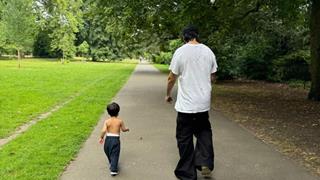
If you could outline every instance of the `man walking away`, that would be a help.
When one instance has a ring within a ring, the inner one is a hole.
[[[177,178],[184,180],[197,180],[197,174],[196,169],[200,170],[203,176],[210,177],[212,171],[214,167],[214,156],[211,125],[209,121],[209,113],[211,101],[211,95],[212,83],[214,80],[217,69],[216,59],[214,53],[206,45],[199,43],[199,34],[197,28],[193,26],[188,26],[182,31],[185,44],[176,50],[174,54],[169,68],[170,72],[168,78],[166,101],[170,103],[172,102],[171,92],[177,78],[178,80],[178,89],[177,100],[175,106],[177,113],[176,137],[179,151],[180,159],[174,172]],[[195,149],[193,142],[193,135],[197,138]]]

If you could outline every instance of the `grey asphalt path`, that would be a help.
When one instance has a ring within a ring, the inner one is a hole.
[[[120,169],[120,174],[114,178],[109,175],[107,161],[103,151],[103,146],[98,143],[98,139],[101,128],[106,115],[104,114],[89,138],[84,144],[74,161],[72,161],[60,177],[63,180],[104,180],[108,179],[127,180],[176,180],[173,171],[178,160],[178,152],[175,139],[175,121],[176,113],[173,106],[164,102],[164,98],[166,86],[166,76],[147,63],[142,63],[136,67],[135,71],[130,78],[127,83],[117,95],[114,100],[119,103],[121,107],[120,116],[125,122],[130,129],[130,132],[121,134],[121,152],[119,165]],[[211,179],[216,180],[319,180],[319,177],[314,176],[302,167],[293,162],[256,138],[250,133],[218,112],[210,111],[211,121],[214,131],[214,142],[216,158],[215,163],[216,167]],[[198,179],[203,179],[199,173]]]

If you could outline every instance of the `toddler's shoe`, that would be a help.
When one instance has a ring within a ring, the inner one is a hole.
[[[112,176],[115,176],[119,173],[115,172],[110,172],[111,177]]]

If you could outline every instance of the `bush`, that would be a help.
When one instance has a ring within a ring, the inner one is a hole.
[[[299,80],[306,81],[310,80],[309,66],[310,60],[310,55],[309,51],[305,51],[304,50],[300,51],[283,56],[277,59],[273,62],[273,68],[274,74],[268,79],[275,81],[280,81]]]
[[[181,39],[177,39],[169,41],[169,51],[172,51],[173,52],[181,46],[183,45],[183,43]]]
[[[39,32],[35,39],[34,45],[33,48],[33,56],[37,57],[50,58],[61,58],[62,56],[62,52],[58,50],[53,51],[50,46],[52,40],[49,36],[49,33],[52,33],[48,30],[43,30]]]
[[[153,59],[153,62],[159,64],[170,64],[172,57],[173,53],[171,52],[160,52],[160,54],[155,56]]]

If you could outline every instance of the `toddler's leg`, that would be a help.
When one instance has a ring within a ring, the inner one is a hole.
[[[109,140],[107,136],[105,139],[104,147],[104,151],[108,159],[109,163],[111,163],[110,154],[111,156],[112,143],[111,145],[110,138]]]
[[[110,170],[112,172],[118,172],[118,164],[120,153],[120,139],[118,138],[113,138],[113,144],[110,156],[110,165],[111,163]]]

